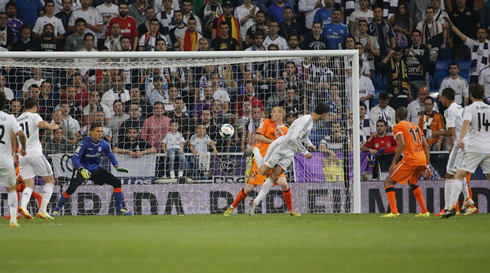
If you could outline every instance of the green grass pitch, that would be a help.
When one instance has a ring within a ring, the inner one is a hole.
[[[21,228],[10,229],[6,220],[0,221],[0,272],[8,272],[165,272],[375,272],[488,272],[490,265],[490,214],[478,214],[470,216],[458,216],[450,219],[428,218],[414,218],[412,214],[405,214],[393,219],[381,219],[379,214],[346,215],[322,214],[312,214],[295,217],[275,214],[251,217],[247,215],[233,215],[227,218],[220,215],[150,216],[117,217],[113,216],[98,216],[60,217],[53,221],[36,219],[32,221],[20,220]]]

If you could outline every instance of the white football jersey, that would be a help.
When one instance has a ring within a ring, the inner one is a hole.
[[[174,134],[170,132],[168,132],[162,142],[166,144],[167,151],[169,149],[180,149],[181,145],[181,143],[183,143],[186,141],[185,140],[180,132],[178,132]]]
[[[17,121],[24,132],[26,136],[26,153],[27,153],[26,157],[32,156],[43,155],[41,143],[39,139],[39,128],[38,124],[43,120],[38,114],[26,112],[17,117]]]
[[[446,127],[447,129],[451,128],[455,128],[454,139],[454,145],[458,145],[459,142],[459,138],[463,122],[463,115],[464,109],[462,106],[455,102],[453,102],[450,106],[450,107],[445,110],[444,114],[446,121]]]
[[[468,83],[465,78],[459,77],[456,79],[452,79],[451,77],[447,77],[445,78],[444,78],[440,85],[439,94],[440,95],[442,95],[442,91],[446,88],[452,88],[455,92],[455,102],[458,104],[463,105],[464,99],[465,98],[469,98],[469,88]]]
[[[0,155],[2,160],[0,160],[0,168],[10,167],[14,165],[13,161],[11,145],[11,131],[15,134],[22,129],[21,128],[13,116],[6,113],[0,110]]]
[[[207,153],[208,151],[209,144],[210,144],[212,140],[210,138],[207,134],[202,138],[199,138],[196,133],[191,137],[190,142],[190,144],[192,144],[195,150],[199,153]]]
[[[469,120],[471,124],[469,132],[469,139],[466,143],[466,148],[465,148],[467,152],[482,153],[490,153],[490,145],[488,145],[488,141],[490,138],[490,105],[487,105],[480,101],[477,101],[468,106],[464,110],[464,121]]]
[[[293,122],[289,128],[287,134],[280,137],[276,140],[280,144],[291,149],[296,152],[299,152],[305,155],[309,153],[303,144],[304,143],[306,147],[310,147],[313,145],[309,139],[309,135],[313,127],[313,121],[310,115],[304,115]]]
[[[479,84],[484,86],[484,97],[488,99],[489,97],[490,99],[490,67],[486,66],[488,67],[486,67],[480,71],[479,80],[478,82]]]

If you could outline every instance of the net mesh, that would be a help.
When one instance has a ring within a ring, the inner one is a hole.
[[[251,166],[250,149],[256,141],[256,130],[265,118],[269,118],[274,107],[281,106],[286,114],[282,122],[288,125],[301,116],[312,112],[319,101],[331,106],[326,119],[316,123],[309,137],[318,150],[309,161],[298,152],[286,174],[293,196],[293,208],[300,213],[326,213],[351,212],[353,208],[353,150],[352,111],[359,103],[352,103],[352,69],[350,57],[324,57],[260,58],[105,58],[101,59],[63,58],[0,58],[2,70],[2,88],[11,103],[6,111],[15,116],[23,112],[23,99],[32,98],[38,100],[38,112],[43,119],[53,124],[59,124],[61,129],[53,131],[39,131],[44,153],[52,165],[57,183],[48,210],[52,210],[64,190],[68,187],[73,170],[71,162],[74,150],[81,141],[90,135],[90,125],[95,122],[103,124],[104,137],[110,144],[121,166],[128,168],[130,172],[126,174],[115,171],[107,157],[103,157],[101,166],[120,179],[123,185],[124,207],[138,214],[221,214],[230,206],[249,179]],[[76,215],[102,215],[114,213],[114,197],[110,185],[99,186],[88,180],[76,190],[61,214]],[[274,187],[258,208],[257,213],[280,213],[288,210],[280,187]],[[255,197],[260,189],[260,184],[236,208],[237,213],[248,213],[250,199]],[[219,134],[222,123],[233,125],[235,133],[231,139],[223,139]],[[1,196],[2,215],[8,213],[7,196],[4,191]],[[171,120],[177,121],[179,134],[171,133]],[[29,208],[33,213],[37,211],[37,201],[32,199]],[[42,190],[43,179],[37,178],[37,191]],[[205,135],[198,134],[201,123],[205,129]]]

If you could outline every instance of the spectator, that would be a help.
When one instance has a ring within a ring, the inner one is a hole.
[[[193,11],[193,0],[183,0],[182,8],[183,16],[184,23],[188,25],[188,21],[190,18],[194,18],[196,21],[196,30],[200,33],[202,33],[203,30],[201,22],[198,16],[193,14],[192,9]]]
[[[86,23],[84,19],[82,18],[78,18],[75,23],[75,33],[72,34],[67,37],[64,45],[65,51],[78,51],[82,50],[85,46],[84,40],[85,36]]]
[[[378,95],[379,104],[371,109],[369,116],[371,127],[372,125],[371,132],[373,132],[376,130],[374,127],[377,123],[378,120],[382,120],[386,122],[386,131],[391,132],[393,128],[396,124],[395,115],[395,109],[388,105],[390,100],[389,93],[383,92]]]
[[[374,86],[370,78],[366,77],[367,76],[362,75],[361,70],[362,72],[362,62],[359,66],[359,96],[360,102],[364,103],[366,106],[366,108],[369,115],[370,104],[370,100],[374,98],[374,93],[375,91]],[[352,76],[351,76],[346,79],[346,87],[348,95],[352,94],[353,87],[352,86]],[[352,103],[356,103],[358,102],[354,102]]]
[[[304,50],[325,50],[330,48],[328,41],[325,37],[321,35],[322,31],[322,27],[320,23],[316,22],[314,24],[313,22],[312,30],[311,34],[306,37],[303,41],[301,45],[301,49]]]
[[[109,21],[113,18],[117,16],[119,12],[118,10],[118,6],[113,4],[111,0],[104,0],[102,4],[101,4],[95,7],[99,12],[102,18],[103,30],[103,31],[97,34],[98,42],[98,43],[97,47],[101,48],[105,43],[106,38],[105,33],[109,31],[107,29]],[[145,6],[146,8],[146,3]]]
[[[416,26],[422,21],[427,7],[430,7],[430,1],[432,0],[412,0],[411,2],[410,0],[410,5],[408,6],[409,10],[408,9],[409,14],[411,14],[413,21],[413,25]]]
[[[137,0],[136,3],[131,3],[133,4],[129,5],[128,11],[129,15],[135,18],[136,22],[138,26],[144,23],[147,19],[145,16],[145,12],[147,8],[147,1],[145,0]]]
[[[444,17],[449,17],[448,13],[445,12],[441,7],[441,0],[431,0],[431,7],[433,7],[434,11],[434,21],[435,21],[441,24],[441,25],[445,31],[445,35],[449,34],[447,33],[448,25],[445,20]],[[423,19],[425,20],[426,18],[425,13]]]
[[[349,34],[348,26],[342,23],[341,18],[341,10],[335,9],[332,14],[332,19],[330,24],[323,25],[323,29],[322,36],[326,38],[330,47],[333,49],[342,49],[342,44]]]
[[[418,23],[416,29],[420,31],[422,35],[421,42],[429,48],[431,56],[431,62],[435,63],[440,49],[442,52],[445,48],[446,40],[446,36],[443,29],[442,25],[434,20],[434,9],[431,7],[427,7],[425,12],[426,16],[426,19]]]
[[[283,37],[279,35],[279,26],[278,22],[274,21],[270,20],[272,21],[269,21],[269,32],[264,41],[263,45],[268,49],[269,45],[274,44],[278,46],[279,50],[288,50],[288,45],[287,41]]]
[[[142,130],[145,120],[141,115],[140,108],[138,105],[131,105],[128,114],[129,114],[129,118],[124,121],[119,127],[118,134],[118,138],[117,140],[118,144],[119,142],[123,141],[125,134],[126,130],[130,128],[136,128],[141,136]],[[114,111],[123,111],[119,108],[118,108],[114,107]],[[115,106],[119,107],[119,103],[115,103]],[[115,142],[112,144],[116,145],[117,143]],[[124,109],[124,108],[121,104],[121,108]],[[116,113],[115,116],[117,115]]]
[[[299,34],[301,38],[302,36],[302,29],[300,25],[296,22],[294,20],[293,9],[287,6],[284,10],[284,21],[280,24],[279,29],[279,35],[287,40],[288,40],[290,35],[293,33]]]
[[[171,111],[175,110],[174,109],[175,100],[179,97],[179,91],[177,87],[173,84],[169,84],[168,87],[168,98],[163,101],[164,107],[166,112]],[[186,109],[185,105],[183,111],[186,112],[187,112],[187,107]]]
[[[154,8],[152,6],[148,6],[145,11],[145,15],[146,19],[144,23],[140,24],[138,27],[138,34],[141,35],[150,31],[150,24],[149,24],[151,19],[156,18],[156,16]],[[159,21],[159,32],[162,33],[163,31],[163,27]]]
[[[300,45],[300,38],[302,39],[302,35],[301,38],[299,35],[295,33],[291,33],[289,36],[288,41],[288,47],[290,51],[295,50],[301,50]],[[294,58],[289,60],[293,61],[298,67],[302,62],[302,59],[300,58]]]
[[[184,35],[187,29],[187,27],[183,20],[183,15],[182,11],[178,10],[174,12],[174,21],[175,25],[170,31],[170,41],[167,41],[172,43],[172,47],[173,47],[175,51],[179,51],[180,49],[178,41],[178,37]]]
[[[168,98],[168,93],[163,89],[164,85],[163,77],[159,75],[155,75],[153,79],[153,82],[151,86],[154,87],[150,90],[147,90],[146,94],[146,98],[147,100],[150,104],[151,105],[158,101],[163,101]],[[165,83],[165,88],[166,90],[167,86]]]
[[[214,51],[236,51],[240,50],[240,46],[238,41],[234,38],[230,36],[229,37],[230,26],[228,22],[223,20],[220,24],[220,32],[218,36],[217,34],[217,37],[213,39],[211,45],[211,49]]]
[[[459,37],[462,41],[471,51],[471,62],[470,77],[471,75],[470,83],[478,83],[478,76],[481,70],[485,67],[489,65],[488,58],[490,55],[490,42],[487,38],[487,31],[482,27],[477,28],[476,40],[469,38],[465,35],[456,27],[452,23],[450,19],[446,18],[448,20],[449,28],[453,31],[455,35]]]
[[[111,27],[111,35],[104,39],[104,45],[108,50],[109,51],[123,51],[122,48],[122,41],[121,41],[123,37],[121,34],[121,29],[119,23],[115,22],[114,22]],[[130,51],[131,40],[128,36],[124,36],[129,40],[127,50],[123,50],[126,51]]]
[[[361,151],[368,152],[372,155],[377,154],[380,149],[385,149],[379,154],[387,154],[396,152],[397,144],[395,138],[391,135],[387,135],[387,131],[388,125],[385,120],[378,120],[376,123],[376,127],[375,134],[371,136],[367,142],[361,147]]]
[[[242,149],[244,152],[246,148],[244,140],[245,139],[247,138],[248,126],[252,117],[252,106],[251,102],[247,101],[243,103],[243,115],[239,117],[238,116],[237,126],[237,130],[238,134],[237,138],[241,139]]]
[[[69,22],[72,15],[72,1],[70,0],[61,0],[62,4],[62,8],[59,12],[55,14],[56,17],[60,19],[67,35],[65,36],[67,36],[73,32],[69,30]]]
[[[366,22],[366,26],[367,28],[367,24],[371,22],[374,16],[374,15],[373,11],[368,9],[369,4],[369,0],[359,0],[359,9],[356,9],[350,16],[348,20],[349,22],[349,33],[352,35],[356,36],[360,33],[358,31],[359,23],[361,20]]]
[[[466,0],[456,0],[456,8],[452,10],[449,14],[450,21],[464,36],[473,38],[473,37],[477,36],[476,33],[477,29],[480,25],[480,21],[473,7],[468,9],[466,6]],[[471,60],[471,46],[470,48],[463,46],[466,44],[463,38],[458,35],[453,35],[452,39],[453,53],[453,60],[457,61],[462,60],[466,61]]]
[[[177,11],[173,9],[172,6],[173,5],[172,0],[163,0],[163,8],[160,12],[156,12],[156,17],[163,27],[163,31],[161,32],[165,35],[165,39],[167,42],[167,47],[171,49],[173,48],[172,43],[171,45],[170,30],[175,26],[174,17],[174,12]]]
[[[171,121],[170,126],[170,130],[162,141],[162,147],[163,153],[167,154],[168,159],[169,163],[170,173],[170,178],[175,180],[175,157],[177,156],[179,160],[178,176],[179,178],[184,176],[184,170],[186,170],[186,158],[184,154],[185,140],[183,137],[182,133],[178,131],[179,126],[177,121]]]
[[[409,75],[410,87],[412,97],[416,97],[416,92],[420,87],[428,85],[429,70],[430,62],[430,54],[429,48],[425,45],[421,43],[421,39],[422,33],[418,29],[414,29],[412,33],[412,45],[406,49],[405,53],[408,66]]]
[[[14,43],[14,33],[12,29],[7,25],[8,22],[6,13],[4,12],[0,12],[0,38],[1,36],[0,42],[0,46],[10,51],[11,50]]]
[[[97,123],[102,125],[103,133],[103,138],[109,143],[111,143],[112,137],[112,133],[111,129],[107,126],[104,120],[105,120],[104,113],[102,110],[97,110],[94,115],[94,118],[93,123]],[[83,137],[84,138],[89,137],[89,130],[92,123],[93,122],[89,122],[81,128],[80,133]]]
[[[162,102],[156,101],[153,107],[153,111],[154,115],[145,120],[143,126],[141,134],[141,138],[145,140],[151,144],[154,148],[160,149],[161,145],[161,142],[165,137],[170,128],[170,119],[164,115],[165,111],[164,109],[164,105]]]
[[[118,5],[118,9],[119,15],[111,19],[110,20],[107,27],[108,31],[106,33],[106,37],[111,35],[112,28],[112,24],[116,22],[119,23],[121,31],[121,35],[130,37],[132,41],[131,45],[131,49],[134,51],[137,49],[139,36],[136,21],[133,17],[128,15],[128,4],[125,2],[120,2]]]
[[[165,10],[165,8],[164,4],[162,0],[154,0],[153,2],[152,0],[154,7],[156,13],[157,13],[161,12]],[[179,1],[177,0],[171,0],[171,8],[174,10],[179,10]]]
[[[84,18],[86,22],[86,33],[92,33],[94,36],[94,41],[97,45],[97,37],[95,36],[99,33],[103,33],[104,27],[102,17],[99,11],[95,8],[91,7],[91,0],[80,0],[81,8],[77,9],[73,11],[68,24],[68,32],[71,33],[75,32],[75,21],[79,18]]]
[[[479,79],[478,77],[478,82],[479,84],[484,86],[484,95],[483,100],[486,104],[490,104],[490,68],[489,66],[485,66],[480,72]]]
[[[363,44],[365,53],[367,58],[367,60],[371,69],[375,69],[375,58],[381,57],[381,53],[379,43],[375,37],[368,34],[368,25],[367,21],[363,20],[359,20],[358,24],[358,28],[359,34],[356,38],[357,41]]]
[[[72,108],[68,101],[64,100],[65,101],[61,101],[60,106],[61,106],[62,122],[61,120],[63,127],[65,127],[70,128],[73,133],[75,136],[79,135],[80,129],[80,125],[78,121],[71,116],[70,115],[71,108]],[[54,124],[53,120],[50,124]]]
[[[219,127],[224,124],[228,124],[230,123],[229,119],[224,116],[223,113],[223,102],[219,100],[214,100],[213,102],[211,114],[211,124],[216,126]]]
[[[5,88],[6,81],[5,76],[0,74],[0,92],[3,92],[6,96],[7,100],[10,101],[14,98],[14,94],[12,90],[10,88],[6,87]]]
[[[320,23],[323,29],[324,28],[326,24],[327,25],[331,24],[333,19],[333,12],[335,9],[339,9],[340,7],[336,2],[334,5],[334,0],[324,0],[324,6],[318,10],[315,14],[313,23]],[[337,7],[334,7],[336,3]]]
[[[130,118],[130,116],[124,111],[124,107],[122,102],[118,100],[116,100],[113,104],[113,110],[114,114],[109,121],[107,126],[110,128],[113,133],[113,147],[114,145],[115,147],[118,142],[119,138],[119,128],[124,122]],[[130,107],[128,107],[128,108],[128,113],[132,112]]]
[[[329,111],[327,116],[325,120],[328,121],[338,121],[342,119],[342,114],[344,113],[344,109],[347,109],[347,105],[346,101],[341,99],[340,95],[339,84],[335,83],[331,85],[328,91],[328,98],[325,103],[329,107]]]
[[[201,116],[204,109],[211,109],[214,98],[213,99],[214,92],[213,88],[210,86],[208,86],[204,88],[204,99],[199,101],[196,105],[195,107],[194,114],[195,123],[197,123],[197,118]]]
[[[342,132],[341,123],[335,120],[332,125],[332,135],[326,135],[320,142],[319,151],[328,154],[332,158],[337,158],[336,153],[342,153],[344,148],[344,143],[348,141],[347,133]],[[351,143],[348,144],[351,146]]]
[[[20,39],[22,26],[24,25],[23,22],[16,18],[16,7],[15,2],[11,1],[9,1],[5,6],[5,11],[8,19],[7,26],[9,26],[12,30],[14,34],[13,37],[13,44],[17,43]]]
[[[113,88],[104,93],[102,97],[102,101],[101,102],[107,106],[113,105],[114,100],[119,100],[124,103],[125,102],[129,100],[130,100],[129,91],[124,88],[124,80],[122,76],[117,75],[112,77],[112,86]],[[115,113],[110,113],[113,114]]]
[[[82,52],[94,52],[98,51],[95,47],[95,36],[91,33],[86,33],[84,36],[84,47],[78,51]]]
[[[458,75],[460,71],[459,68],[459,64],[456,62],[452,62],[449,67],[449,72],[450,76],[443,79],[440,85],[438,99],[442,95],[442,91],[446,88],[450,88],[454,90],[455,94],[454,101],[458,104],[464,107],[468,105],[469,101],[469,86],[467,81],[463,78]],[[480,72],[480,79],[482,76],[483,72]]]
[[[22,25],[21,32],[21,37],[19,41],[13,45],[13,51],[32,51],[36,50],[38,46],[36,41],[31,39],[30,40],[31,32],[30,27],[27,25]]]
[[[275,93],[274,93],[267,98],[265,105],[265,116],[269,116],[272,111],[272,107],[273,108],[280,105],[280,103],[286,99],[286,87],[284,78],[278,78],[276,81],[275,89]]]
[[[43,69],[38,67],[33,67],[32,69],[31,67],[32,76],[33,77],[25,81],[22,87],[22,98],[27,98],[28,94],[26,93],[29,91],[29,87],[33,84],[37,84],[35,85],[40,86],[44,80],[42,77],[43,71]]]
[[[367,59],[364,54],[364,47],[362,43],[358,42],[355,43],[355,49],[359,50],[360,62],[360,70],[361,68],[360,74],[367,77],[372,80],[371,75],[375,73],[375,69],[370,67],[369,62],[368,64]],[[345,66],[350,68],[351,66],[350,62],[353,60],[349,60],[349,63]],[[350,75],[352,73],[348,71],[347,73]]]
[[[82,106],[80,102],[75,100],[76,96],[75,86],[71,85],[66,88],[65,93],[61,95],[61,99],[67,101],[70,106],[71,110],[70,111],[76,119],[81,119],[82,117],[83,110]],[[61,104],[55,107],[55,109],[61,109]]]
[[[43,8],[42,4],[40,0],[15,0],[15,2],[17,13],[17,18],[22,22],[25,24],[30,25],[28,26],[32,29],[33,28],[38,17],[43,15]]]
[[[172,120],[174,120],[178,122],[186,141],[188,141],[190,136],[190,120],[187,114],[183,111],[185,106],[184,101],[180,98],[176,98],[174,103],[174,107],[173,111],[168,112],[167,116]]]
[[[240,24],[237,18],[233,16],[233,5],[231,1],[228,0],[223,2],[223,14],[222,14],[214,20],[212,28],[212,38],[213,40],[218,37],[222,37],[221,23],[225,21],[228,25],[228,32],[224,38],[230,36],[237,41],[241,51],[242,49],[242,37],[240,31]]]
[[[114,147],[113,152],[117,154],[126,154],[134,158],[138,158],[148,154],[152,154],[158,151],[148,143],[140,138],[137,128],[128,128],[125,133],[125,137],[123,141],[118,143],[117,146]]]
[[[266,20],[266,16],[265,12],[259,10],[259,11],[256,12],[255,17],[255,24],[249,27],[246,33],[246,35],[245,46],[248,47],[252,46],[254,44],[254,40],[255,34],[257,30],[261,30],[265,37],[269,30],[268,27]]]
[[[102,111],[104,115],[104,123],[108,123],[111,117],[111,112],[108,106],[100,103],[100,93],[96,91],[92,91],[91,93],[90,91],[90,103],[84,107],[83,111],[83,115],[82,122],[86,124],[95,122],[95,116],[98,111]]]
[[[208,39],[212,39],[212,34],[213,24],[216,18],[220,17],[223,13],[223,8],[218,1],[219,0],[209,0],[207,4],[200,9],[199,16],[201,20],[203,28],[203,36],[207,38]]]
[[[155,51],[156,43],[157,40],[162,39],[160,40],[165,40],[165,43],[168,44],[168,42],[165,37],[165,35],[164,35],[159,32],[159,28],[160,24],[156,18],[152,18],[154,19],[150,19],[150,23],[149,32],[142,34],[139,40],[139,51]]]
[[[318,10],[323,7],[323,4],[321,0],[299,0],[298,5],[298,11],[300,12],[304,12],[305,14],[305,26],[307,30],[311,30],[315,15]]]
[[[19,99],[15,98],[11,100],[10,99],[9,110],[8,108],[8,113],[16,118],[22,114],[22,101]]]
[[[197,20],[194,18],[189,18],[187,22],[187,28],[185,32],[178,37],[179,49],[181,51],[198,51],[199,49],[199,42],[203,37],[196,29],[196,24]]]
[[[389,49],[393,49],[396,45],[395,40],[395,34],[393,30],[391,25],[383,18],[383,7],[377,6],[373,8],[374,13],[374,17],[372,21],[368,25],[368,34],[375,37],[380,47],[380,55],[375,60],[375,64],[379,63],[383,57],[380,56],[387,56]]]
[[[259,107],[254,107],[251,111],[251,118],[247,120],[247,124],[244,124],[242,136],[241,141],[241,147],[243,152],[247,154],[251,152],[251,146],[255,144],[256,144],[255,135],[258,128],[261,124],[263,120],[263,112],[261,108]]]
[[[369,137],[373,131],[371,131],[372,126],[371,123],[369,116],[367,113],[367,108],[365,104],[361,102],[359,105],[359,117],[360,131],[364,137],[365,136],[366,138],[370,138]],[[387,122],[383,121],[385,124],[386,122],[385,127],[387,126]]]
[[[193,161],[194,165],[193,172],[195,177],[199,175],[199,171],[209,171],[209,157],[207,155],[210,147],[212,148],[214,156],[218,154],[216,147],[216,142],[211,140],[208,134],[206,134],[206,125],[202,124],[197,124],[196,129],[196,133],[190,138],[189,148],[191,152],[194,156]],[[205,164],[206,161],[208,164]]]
[[[41,35],[46,24],[51,24],[54,29],[54,35],[53,39],[60,43],[64,40],[65,36],[65,30],[62,21],[54,15],[55,5],[53,0],[46,0],[44,5],[44,9],[46,13],[46,15],[38,18],[33,29],[33,38],[41,38]]]
[[[74,146],[68,142],[67,138],[63,133],[63,129],[59,128],[55,130],[53,130],[53,137],[51,138],[47,138],[46,142],[45,143],[45,153],[46,155],[50,155],[62,153],[73,153],[74,149]]]
[[[417,124],[419,120],[421,115],[425,112],[425,100],[429,95],[429,91],[427,87],[426,86],[422,86],[418,91],[418,99],[415,100],[410,103],[407,108],[408,113],[407,120]],[[438,108],[436,104],[434,107],[434,111],[438,111]]]
[[[216,121],[218,120],[213,120],[212,117],[211,110],[206,108],[202,112],[201,119],[199,122],[205,124],[206,128],[209,133],[210,138],[216,141],[216,148],[218,152],[223,153],[228,153],[230,149],[230,147],[231,139],[226,139],[222,138],[219,134],[221,125]]]
[[[279,106],[283,107],[285,109],[286,113],[293,113],[299,115],[301,115],[305,113],[303,105],[298,99],[298,97],[295,89],[289,87],[286,92],[285,99],[281,101],[280,100]]]
[[[273,20],[279,23],[280,24],[285,21],[284,20],[284,11],[286,7],[290,7],[292,12],[293,11],[293,17],[295,16],[294,12],[292,9],[293,7],[287,3],[286,4],[284,0],[276,0],[274,4],[273,2],[269,7],[268,6],[267,13],[272,21]]]
[[[486,1],[483,6],[481,13],[481,18],[480,23],[483,28],[486,29],[487,32],[490,32],[490,1]]]
[[[329,61],[327,57],[318,57],[318,61],[314,64],[316,64],[310,71],[306,83],[310,92],[308,95],[310,100],[309,103],[314,108],[317,104],[317,100],[321,101],[325,101],[327,95],[324,91],[329,89],[331,85],[339,82],[338,78],[332,70],[328,66]],[[317,23],[314,23],[313,28],[314,30]]]
[[[77,132],[77,136],[74,135],[73,130],[66,126],[63,126],[63,116],[61,110],[55,110],[53,113],[52,119],[50,123],[50,124],[54,125],[54,124],[58,125],[60,130],[62,130],[62,134],[64,138],[68,143],[73,145],[78,144],[78,138],[79,134]],[[53,130],[46,130],[44,135],[43,138],[43,142],[46,144],[48,140],[52,140],[54,136],[52,135],[54,134]]]
[[[407,7],[405,2],[401,1],[400,0],[397,10],[393,16],[389,18],[388,23],[393,27],[393,31],[395,31],[395,38],[396,46],[403,48],[408,47],[409,43],[409,38],[411,35],[413,28],[413,21],[411,15],[407,11]]]
[[[75,92],[75,96],[74,100],[80,103],[83,108],[89,104],[89,93],[81,75],[79,72],[74,72],[72,80],[72,84],[74,87]],[[61,98],[64,99],[66,98],[66,95],[62,94]]]
[[[49,23],[44,25],[42,35],[41,33],[41,38],[38,44],[36,51],[42,51],[47,52],[58,51],[60,50],[60,46],[58,40],[55,40],[54,35],[54,28],[52,24]]]
[[[127,101],[123,103],[125,111],[128,112],[131,105],[134,104],[139,105],[140,109],[142,115],[145,119],[149,117],[152,112],[153,112],[152,107],[147,101],[141,98],[141,93],[138,86],[134,85],[135,86],[132,86],[129,92],[130,96],[130,100]]]
[[[386,92],[392,96],[390,106],[397,110],[399,106],[400,107],[406,107],[411,99],[412,98],[410,90],[409,81],[408,68],[406,62],[402,60],[403,54],[403,49],[396,46],[394,50],[390,50],[388,54],[379,64],[379,69],[381,73],[387,75],[388,82]]]
[[[224,105],[223,112],[225,114],[229,113],[230,109],[230,98],[228,93],[226,89],[225,89],[220,86],[220,79],[219,74],[215,73],[212,73],[210,79],[211,87],[213,91],[213,99],[222,101]]]
[[[246,34],[249,28],[253,25],[254,25],[254,19],[256,14],[259,10],[259,8],[251,3],[253,1],[249,0],[245,0],[243,1],[243,5],[236,7],[234,11],[234,17],[239,21],[240,25],[240,30],[242,42],[245,43],[246,39]]]
[[[38,113],[43,119],[44,120],[51,120],[51,116],[55,107],[55,106],[59,104],[58,95],[59,94],[55,94],[52,90],[52,85],[50,81],[47,80],[42,82],[41,86],[39,87],[40,93],[40,95],[38,103]]]
[[[254,96],[254,86],[253,82],[250,80],[245,82],[245,90],[246,94],[238,97],[236,105],[236,115],[241,116],[243,116],[243,104],[246,100],[247,101],[251,102],[253,108],[258,107],[260,107],[263,111],[264,107],[262,101]]]
[[[35,84],[33,84],[29,87],[29,91],[28,98],[34,99],[37,103],[38,102],[40,93],[39,88],[40,87]]]
[[[444,138],[440,136],[433,137],[432,132],[441,130],[445,129],[445,125],[443,116],[439,113],[434,111],[434,105],[435,107],[434,99],[429,96],[425,98],[424,105],[425,111],[420,117],[418,123],[419,128],[423,130],[424,135],[431,149],[435,151],[441,151],[444,146],[442,143]]]

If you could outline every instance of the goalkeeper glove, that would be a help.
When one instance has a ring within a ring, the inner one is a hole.
[[[90,179],[91,175],[90,171],[84,168],[83,168],[79,169],[79,171],[80,173],[84,179]]]
[[[118,172],[130,173],[128,172],[130,171],[126,168],[124,168],[119,166],[118,166],[116,167],[115,167]]]

